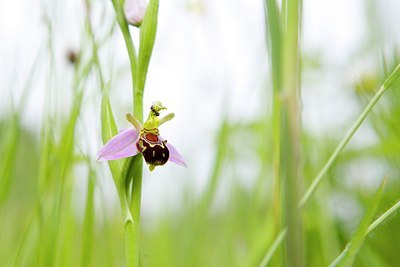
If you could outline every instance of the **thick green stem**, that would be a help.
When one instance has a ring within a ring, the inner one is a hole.
[[[139,244],[137,236],[135,234],[135,224],[129,209],[129,201],[127,196],[123,192],[119,192],[122,212],[123,212],[124,223],[125,243],[125,255],[126,267],[139,267]]]
[[[139,250],[138,243],[137,241],[136,243],[136,238],[134,230],[135,229],[133,220],[129,220],[127,221],[126,221],[124,226],[125,238],[125,250],[126,266],[129,267],[134,267],[139,266],[139,259],[136,252],[137,251]]]
[[[143,122],[143,96],[147,74],[147,72],[155,40],[157,26],[158,4],[158,0],[151,0],[147,8],[146,13],[140,31],[140,40],[138,62],[137,69],[131,69],[132,73],[132,76],[135,76],[135,85],[133,89],[134,95],[134,115],[139,121]],[[130,163],[127,169],[130,169],[129,174],[126,178],[127,182],[132,181],[130,210],[133,218],[133,222],[131,232],[133,240],[132,240],[134,248],[133,251],[128,252],[134,254],[134,266],[139,266],[140,248],[139,244],[140,240],[140,221],[141,199],[141,194],[143,170],[143,160],[141,156],[135,156]]]
[[[134,230],[134,222],[131,213],[129,209],[129,201],[127,196],[124,192],[126,191],[124,183],[118,191],[120,200],[120,203],[123,215],[124,221],[125,245],[125,259],[127,267],[135,267],[139,266],[139,262],[138,251],[139,251],[137,239]]]
[[[132,190],[126,194],[130,194],[130,204],[129,209],[132,216],[132,221],[128,224],[125,225],[125,232],[127,236],[126,241],[127,248],[126,250],[129,254],[126,259],[131,262],[127,262],[127,266],[139,266],[140,252],[140,222],[141,200],[141,195],[143,168],[143,160],[141,155],[138,155],[131,159],[127,162],[128,168],[128,174],[125,175],[126,179],[131,181],[131,189],[128,185],[126,188]]]

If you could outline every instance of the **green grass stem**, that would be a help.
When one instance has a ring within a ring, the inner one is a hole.
[[[384,213],[381,215],[376,219],[374,221],[368,228],[367,232],[369,234],[376,230],[376,228],[396,213],[400,208],[400,201],[399,201],[395,204]]]
[[[285,15],[285,26],[283,29],[282,79],[282,90],[279,96],[281,101],[280,134],[280,175],[283,182],[283,189],[284,194],[283,198],[285,222],[287,226],[287,231],[285,261],[288,266],[304,266],[305,262],[302,218],[301,211],[298,207],[298,203],[300,198],[303,177],[301,165],[301,127],[300,116],[301,112],[300,105],[300,79],[301,75],[300,62],[300,45],[299,47],[302,3],[297,0],[287,0],[287,7],[284,11]]]

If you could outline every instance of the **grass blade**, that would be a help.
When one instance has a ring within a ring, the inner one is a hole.
[[[356,230],[354,235],[349,243],[343,251],[330,265],[331,267],[338,266],[352,266],[355,258],[364,240],[368,233],[368,225],[375,215],[376,211],[378,207],[383,194],[383,190],[387,182],[387,178],[384,178],[382,182],[374,196],[368,209]]]
[[[400,63],[384,82],[381,87],[370,101],[366,107],[346,134],[341,141],[326,163],[317,175],[308,189],[301,200],[300,206],[304,206],[310,199],[315,192],[324,175],[350,140],[361,125],[367,116],[387,89],[392,86],[395,81],[400,77]]]
[[[268,265],[268,264],[271,260],[275,252],[283,241],[286,235],[287,231],[287,229],[284,229],[277,237],[271,246],[271,247],[268,251],[268,252],[264,257],[262,261],[259,266],[260,267],[264,267]]]
[[[376,219],[368,228],[368,234],[370,234],[372,232],[380,225],[397,212],[400,208],[400,201],[399,201],[395,204],[383,214]]]
[[[104,93],[102,98],[101,111],[101,123],[102,137],[103,143],[105,143],[118,133],[118,129],[114,117],[108,95],[108,90],[106,89]],[[122,168],[122,160],[115,160],[111,161],[108,161],[109,166],[116,185],[120,184],[118,181]]]

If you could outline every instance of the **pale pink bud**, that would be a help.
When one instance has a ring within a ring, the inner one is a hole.
[[[124,10],[125,14],[125,17],[129,24],[134,25],[132,26],[140,27],[141,24],[145,15],[147,4],[144,0],[125,0]]]

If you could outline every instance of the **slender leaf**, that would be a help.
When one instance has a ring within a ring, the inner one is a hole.
[[[102,139],[104,143],[105,143],[118,133],[118,129],[114,117],[110,103],[107,90],[103,94],[102,102],[101,107],[101,117]],[[112,161],[108,161],[112,175],[117,186],[121,183],[119,181],[122,168],[123,164],[123,160],[114,160]]]
[[[349,243],[341,254],[332,262],[330,266],[352,266],[355,258],[364,240],[368,233],[368,228],[369,224],[372,220],[375,215],[382,197],[383,191],[387,181],[385,177],[382,182],[374,196],[367,211],[361,221]]]
[[[319,184],[327,171],[331,166],[341,152],[359,128],[367,116],[385,92],[400,76],[400,63],[384,82],[380,89],[379,89],[360,115],[354,123],[350,128],[332,154],[326,163],[317,175],[308,189],[301,200],[300,206],[304,206],[310,199],[316,190]]]
[[[380,225],[397,212],[400,208],[400,201],[399,201],[395,204],[383,214],[376,219],[368,228],[368,234],[374,231]]]

